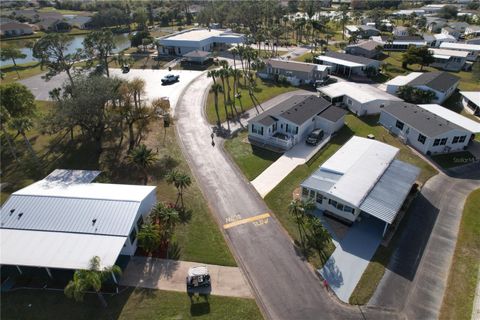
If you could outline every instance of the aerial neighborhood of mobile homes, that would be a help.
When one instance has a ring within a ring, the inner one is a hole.
[[[81,319],[90,318],[160,319],[200,317],[219,319],[475,319],[480,313],[480,279],[478,272],[478,241],[472,241],[478,233],[480,177],[480,6],[479,0],[390,1],[364,0],[271,1],[110,1],[4,1],[0,2],[1,202],[0,219],[1,319]]]

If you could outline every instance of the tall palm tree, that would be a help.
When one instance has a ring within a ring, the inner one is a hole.
[[[86,292],[91,289],[95,291],[103,306],[106,307],[107,305],[105,300],[100,292],[102,285],[110,276],[119,275],[121,274],[121,268],[115,265],[108,267],[100,268],[100,257],[94,256],[90,261],[90,268],[87,270],[79,270],[75,271],[73,278],[67,285],[64,290],[65,295],[69,298],[73,298],[77,301],[82,301]]]
[[[289,213],[293,216],[297,224],[300,240],[301,245],[304,246],[305,242],[305,222],[306,214],[314,208],[314,205],[312,201],[304,201],[299,199],[295,199],[290,202],[288,209]]]
[[[143,144],[138,147],[132,150],[128,157],[129,162],[134,166],[142,171],[144,176],[144,184],[146,185],[148,181],[148,169],[151,168],[158,159],[156,153],[154,153],[152,149],[150,149],[145,145]]]
[[[179,199],[181,203],[181,208],[184,209],[184,202],[183,195],[184,189],[188,188],[191,184],[192,182],[190,177],[188,174],[174,170],[172,170],[167,176],[167,182],[174,185],[177,189],[177,194],[178,192],[177,199],[175,205],[176,206],[177,206]]]
[[[323,249],[325,248],[327,243],[331,241],[330,235],[321,222],[317,217],[312,216],[307,219],[306,228],[307,230],[306,239],[308,246],[316,249],[320,258],[323,260],[327,259],[325,253]]]
[[[159,225],[152,223],[150,221],[144,224],[143,224],[141,228],[138,233],[137,237],[139,246],[143,249],[149,254],[153,252],[158,249],[161,243],[161,231]]]
[[[219,112],[218,101],[218,94],[221,89],[221,85],[219,84],[214,83],[211,88],[211,89],[214,94],[214,102],[215,110],[217,118],[217,124],[220,128],[221,124],[221,121]],[[228,119],[227,120],[228,122]]]

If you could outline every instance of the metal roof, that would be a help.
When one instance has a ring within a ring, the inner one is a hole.
[[[480,45],[475,44],[461,43],[454,43],[444,42],[440,44],[440,48],[443,49],[459,50],[466,51],[471,51],[473,52],[480,51]]]
[[[334,184],[341,178],[342,174],[326,171],[320,167],[311,175],[305,180],[301,184],[302,187],[304,187],[327,193]]]
[[[420,169],[414,166],[398,160],[394,160],[387,169],[362,203],[360,209],[390,224],[392,223],[405,200],[413,184],[417,178],[420,172]]]
[[[300,62],[278,59],[268,59],[265,63],[273,68],[302,72],[311,72],[317,69],[318,64]]]
[[[44,181],[64,184],[83,183],[89,183],[93,181],[102,171],[82,170],[74,170],[60,169],[56,169],[42,180]]]
[[[463,128],[473,133],[480,133],[480,123],[476,121],[470,119],[460,114],[450,110],[440,105],[436,104],[422,104],[418,106],[426,110]]]
[[[326,58],[327,57],[333,58],[358,64],[363,65],[368,65],[375,62],[379,62],[377,60],[366,58],[361,56],[357,56],[349,54],[337,52],[329,51],[328,50],[325,54]],[[323,58],[323,56],[320,56],[316,58]]]
[[[373,101],[381,100],[386,101],[401,101],[403,100],[382,90],[378,88],[368,84],[357,83],[351,82],[338,82],[319,88],[318,90],[325,95],[329,96],[331,98],[339,97],[345,95],[361,103],[367,103]]]
[[[472,103],[478,106],[480,106],[480,91],[460,91],[460,94],[467,99]]]
[[[10,265],[70,269],[89,269],[89,264],[92,257],[96,256],[100,257],[100,268],[102,268],[114,265],[126,240],[126,237],[105,236],[82,234],[19,230],[1,229],[0,236],[1,249],[0,264],[5,265]]]
[[[72,198],[12,195],[2,207],[0,212],[1,216],[1,229],[8,229],[37,230],[76,233],[95,234],[124,236],[128,236],[129,232],[137,214],[141,202],[88,199],[78,199]]]

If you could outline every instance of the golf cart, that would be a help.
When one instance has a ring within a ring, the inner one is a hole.
[[[210,276],[208,270],[205,266],[198,266],[189,268],[188,272],[188,276],[186,278],[186,285],[188,293],[209,294],[211,291],[211,285]]]
[[[123,65],[122,64],[121,70],[122,68],[122,73],[124,73],[124,74],[129,72],[130,70],[130,66],[127,64]]]

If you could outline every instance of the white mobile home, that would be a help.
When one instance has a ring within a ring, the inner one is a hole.
[[[96,256],[100,257],[101,268],[112,266],[120,255],[132,256],[137,248],[136,235],[144,219],[156,202],[156,187],[150,186],[91,183],[99,172],[72,170],[55,170],[52,174],[37,182],[13,193],[1,208],[0,247],[1,251],[0,264],[15,266],[21,271],[21,266],[44,268],[50,276],[50,268],[65,269],[89,269],[92,257]]]
[[[436,105],[417,105],[404,102],[398,102],[383,108],[381,114],[379,122],[388,130],[399,137],[403,141],[421,152],[425,154],[431,154],[446,153],[465,150],[470,142],[474,139],[474,133],[480,132],[480,124],[440,106]]]
[[[480,115],[480,91],[461,91],[460,93],[462,96],[462,104],[464,108],[468,108],[469,109],[476,115]]]
[[[480,45],[463,43],[442,43],[440,46],[441,49],[454,50],[460,51],[467,52],[469,53],[466,58],[467,61],[476,61],[480,52]]]
[[[385,222],[385,228],[394,221],[396,216],[403,204],[421,170],[416,167],[395,159],[400,149],[378,141],[354,136],[323,164],[311,176],[301,183],[303,199],[312,199],[317,207],[326,214],[348,223],[353,223],[362,213],[370,215]]]
[[[338,82],[318,89],[321,95],[332,103],[336,105],[348,108],[353,113],[360,116],[371,114],[376,114],[380,113],[382,107],[396,101],[402,101],[401,99],[382,90],[370,85],[350,82]]]
[[[316,62],[322,65],[326,65],[331,67],[331,72],[342,76],[349,77],[353,75],[365,76],[368,72],[367,73],[367,69],[372,69],[374,73],[378,73],[381,65],[380,61],[367,58],[360,56],[337,52],[328,51],[323,55],[315,57]]]
[[[413,72],[404,76],[398,76],[385,83],[387,92],[391,94],[396,95],[400,87],[405,86],[410,86],[425,91],[431,91],[435,93],[436,97],[432,102],[441,104],[454,93],[460,81],[460,78],[447,72],[429,72],[425,73]]]
[[[327,136],[341,129],[344,124],[344,117],[346,113],[343,109],[334,106],[328,101],[322,98],[312,95],[298,95],[290,98],[267,110],[248,121],[248,136],[251,141],[257,144],[270,146],[286,150],[303,140],[315,129],[322,129]]]

